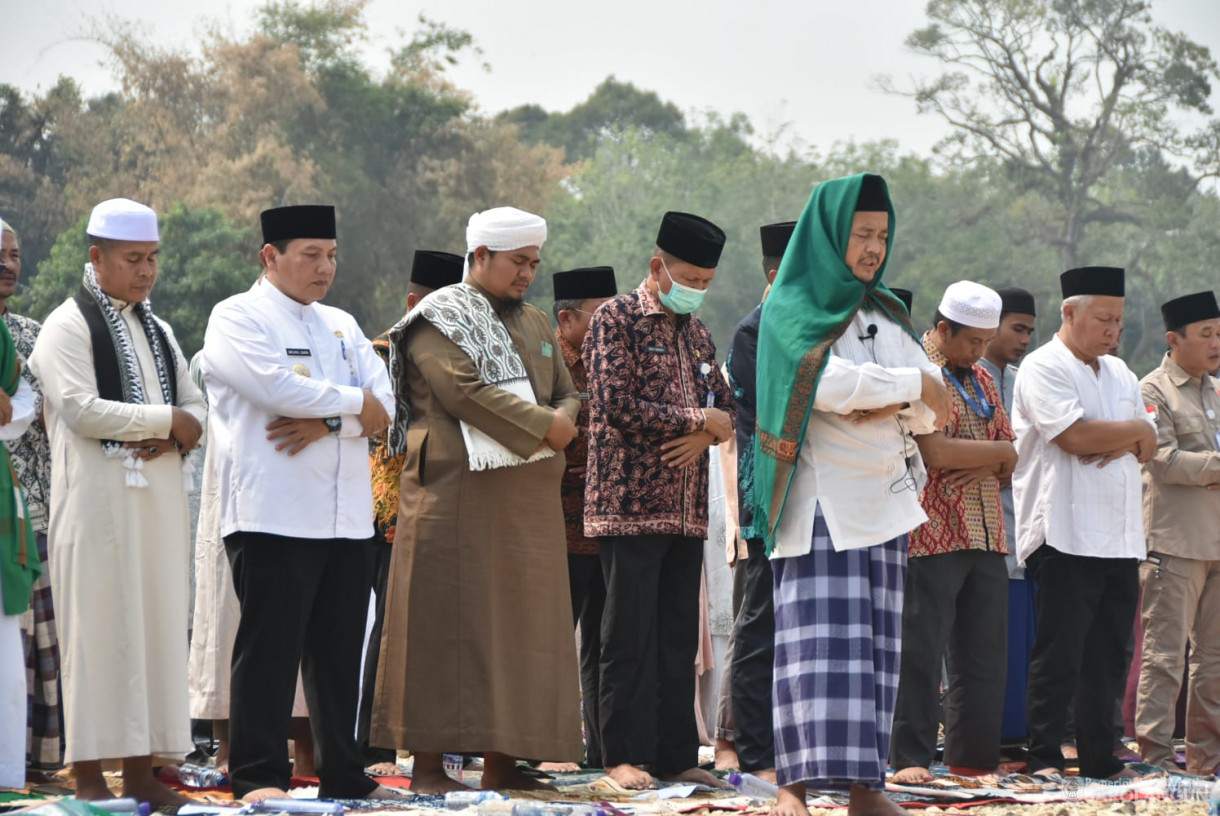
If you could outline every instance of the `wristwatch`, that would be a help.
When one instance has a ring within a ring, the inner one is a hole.
[[[341,430],[342,424],[341,416],[325,417],[323,421],[327,429],[331,433],[337,433]]]

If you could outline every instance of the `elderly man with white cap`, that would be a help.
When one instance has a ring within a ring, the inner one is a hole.
[[[467,230],[467,275],[464,282],[429,293],[390,333],[391,371],[399,404],[388,442],[391,453],[405,451],[371,737],[371,744],[411,749],[416,755],[412,791],[434,794],[461,788],[443,772],[442,753],[484,753],[483,788],[520,789],[539,785],[516,769],[515,757],[572,761],[582,756],[577,681],[560,485],[566,462],[561,452],[574,437],[580,401],[545,314],[523,300],[535,276],[547,230],[543,218],[507,206],[472,215]]]
[[[998,767],[1006,672],[1007,593],[1006,538],[1000,488],[1010,478],[1017,462],[1013,431],[996,386],[979,362],[998,328],[1003,304],[997,292],[977,283],[962,280],[948,287],[938,308],[934,328],[925,334],[922,342],[931,362],[940,367],[952,398],[952,410],[947,427],[915,438],[928,470],[928,480],[921,494],[921,505],[929,520],[911,533],[902,629],[902,653],[891,750],[896,783],[926,783],[936,751],[942,658],[948,661],[949,685],[945,706],[945,765],[991,771]]]
[[[49,535],[53,591],[60,625],[66,762],[74,764],[78,798],[92,800],[112,797],[102,774],[102,760],[123,759],[123,794],[161,806],[185,802],[154,779],[151,755],[181,756],[191,749],[187,687],[187,621],[190,465],[185,455],[198,445],[207,408],[169,325],[155,317],[147,300],[157,278],[158,218],[151,208],[124,198],[99,203],[88,222],[89,258],[79,290],[47,317],[28,364],[43,387],[45,420],[51,441],[52,475]]]

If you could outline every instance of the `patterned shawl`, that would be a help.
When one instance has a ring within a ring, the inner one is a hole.
[[[42,569],[33,529],[26,508],[24,497],[7,451],[0,444],[0,573],[3,590],[3,608],[0,612],[6,616],[20,614],[29,608],[32,585]],[[21,366],[14,342],[5,324],[0,320],[0,385],[11,398],[19,387]]]
[[[757,391],[757,430],[754,455],[754,524],[756,533],[765,537],[768,555],[773,548],[775,531],[784,509],[799,450],[803,442],[818,383],[833,343],[842,335],[860,309],[881,311],[919,341],[903,303],[881,282],[892,248],[895,224],[893,209],[886,189],[889,230],[886,259],[868,286],[854,277],[844,260],[850,237],[853,218],[865,174],[825,181],[816,187],[796,227],[771,290],[763,306],[759,336],[756,381]]]

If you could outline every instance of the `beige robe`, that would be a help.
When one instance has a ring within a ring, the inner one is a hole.
[[[560,485],[566,462],[562,454],[521,466],[471,472],[458,420],[466,420],[524,459],[538,447],[551,422],[551,407],[563,409],[575,420],[580,402],[545,315],[528,304],[523,311],[499,313],[525,366],[538,403],[534,406],[483,382],[470,358],[428,322],[419,321],[406,332],[404,350],[411,416],[387,598],[372,729],[373,745],[432,752],[501,752],[514,756],[551,760],[578,760],[582,755],[578,680],[567,572],[567,553]]]
[[[51,576],[60,641],[66,750],[65,762],[148,755],[179,756],[191,750],[187,692],[187,622],[189,598],[189,507],[178,455],[164,455],[144,464],[145,488],[126,487],[122,459],[105,457],[99,440],[135,441],[169,436],[173,409],[164,404],[151,351],[141,325],[129,308],[122,312],[133,340],[149,405],[136,405],[99,399],[88,327],[71,298],[49,315],[28,363],[44,389],[46,421],[51,444],[52,474],[49,538]],[[204,399],[188,373],[187,363],[171,334],[177,360],[178,405],[204,423],[207,414]]]

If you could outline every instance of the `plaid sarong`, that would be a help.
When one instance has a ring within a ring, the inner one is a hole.
[[[40,532],[35,535],[43,572],[33,584],[30,608],[21,617],[27,681],[27,760],[33,769],[46,771],[58,770],[62,765],[63,737],[59,692],[60,658],[48,562],[48,541],[46,533]]]
[[[854,785],[876,790],[884,788],[900,662],[903,600],[908,538],[905,534],[878,546],[836,553],[819,506],[816,512],[811,551],[807,555],[773,560],[775,613],[774,730],[776,768],[780,786],[804,782],[811,789],[845,789]]]

